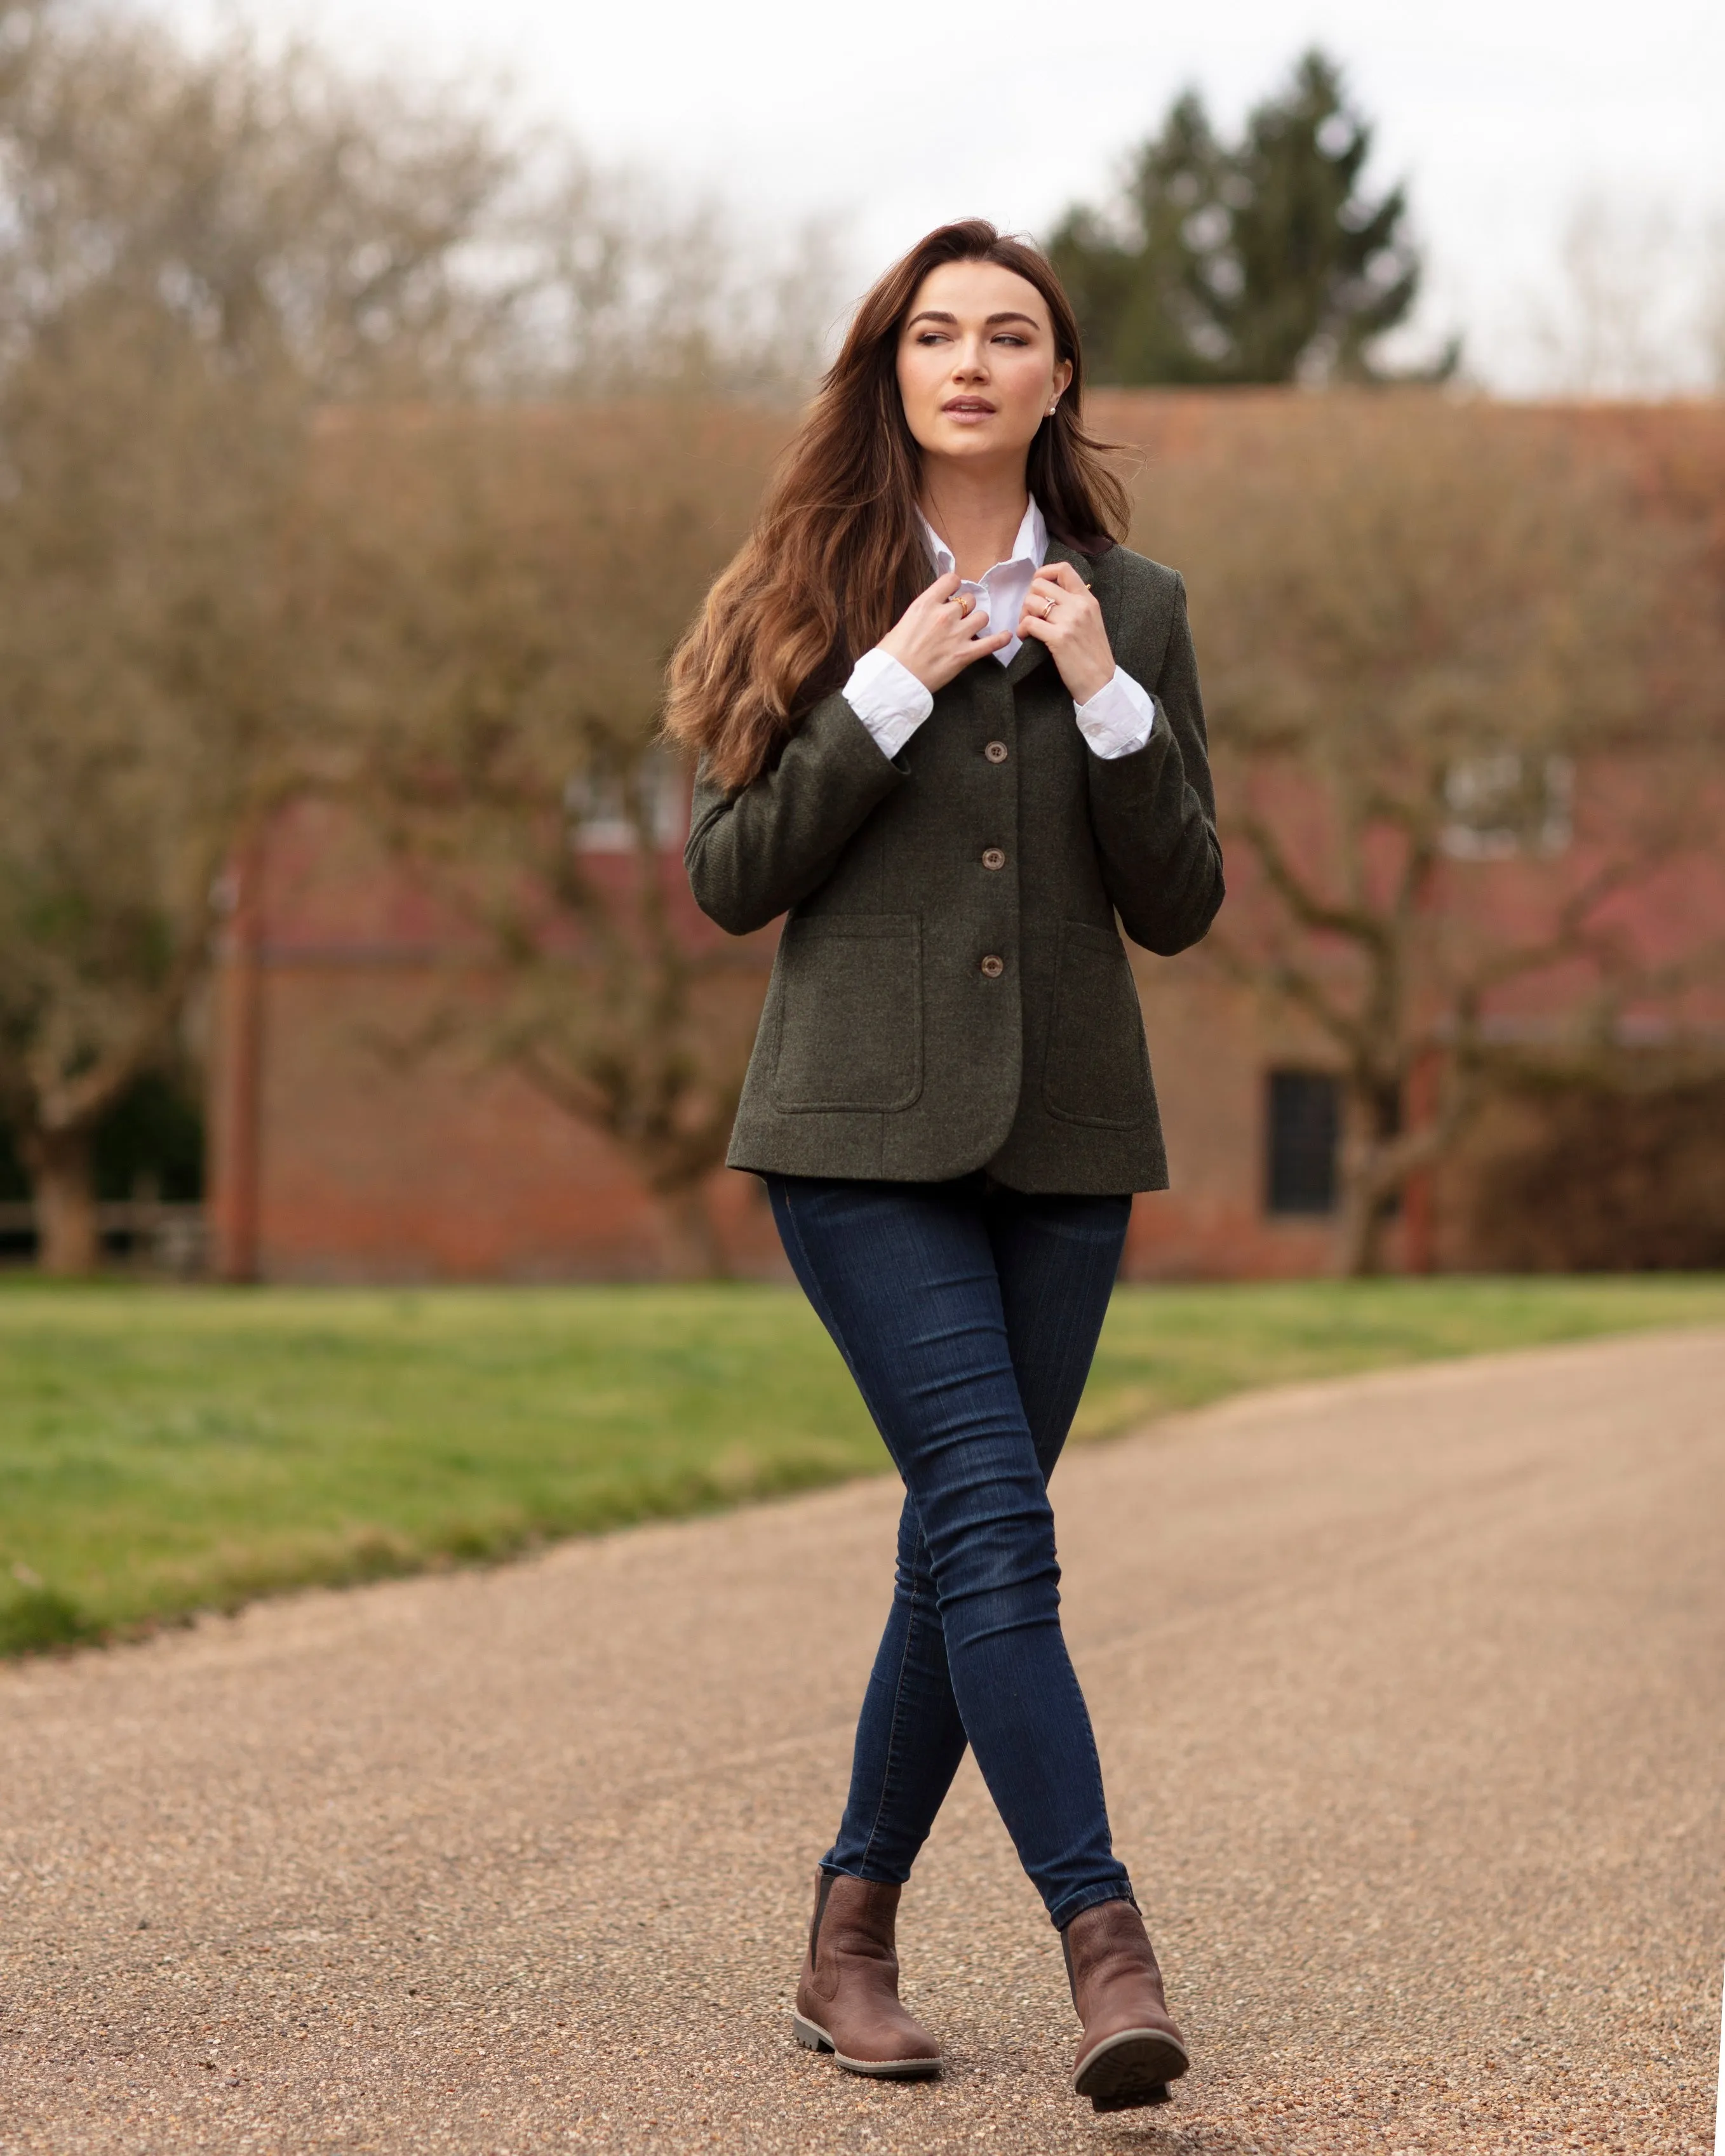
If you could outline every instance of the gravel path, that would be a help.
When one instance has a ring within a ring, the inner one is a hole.
[[[519,1567],[281,1602],[136,1648],[0,1671],[0,2152],[1154,2152],[1160,2156],[1578,2149],[1702,2156],[1712,2143],[1725,1909],[1725,1332],[1555,1349],[1251,1397],[1070,1460],[1056,1481],[1070,1635],[1096,1717],[1119,1842],[1137,1880],[1197,2062],[1169,2107],[1098,2118],[1065,2085],[1076,2030],[1052,1934],[968,1766],[904,1903],[906,1995],[948,2041],[949,2074],[937,2087],[878,2086],[845,2077],[792,2046],[787,2016],[813,1864],[831,1830],[887,1575],[895,1494],[884,1482],[569,1547]]]

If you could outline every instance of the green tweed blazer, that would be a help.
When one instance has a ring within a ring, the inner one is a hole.
[[[1070,562],[1097,593],[1117,661],[1156,697],[1158,721],[1143,749],[1111,761],[1094,755],[1075,722],[1073,702],[1045,647],[1028,639],[1009,667],[981,658],[935,696],[932,716],[891,761],[839,693],[817,702],[770,770],[734,793],[697,772],[685,864],[697,903],[727,932],[747,934],[788,913],[727,1156],[738,1169],[855,1179],[945,1180],[982,1168],[1024,1192],[1106,1194],[1166,1188],[1166,1159],[1136,986],[1118,929],[1158,955],[1178,953],[1204,935],[1224,894],[1204,719],[1182,579],[1173,571],[1117,546],[1093,561],[1055,542],[1048,558]]]

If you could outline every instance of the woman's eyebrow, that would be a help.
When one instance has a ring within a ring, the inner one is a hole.
[[[1007,322],[1024,322],[1034,328],[1040,327],[1034,318],[1019,311],[1006,311],[992,314],[985,318],[984,326],[991,326]],[[957,317],[947,311],[922,310],[911,318],[907,326],[913,326],[918,322],[926,321],[957,326]]]

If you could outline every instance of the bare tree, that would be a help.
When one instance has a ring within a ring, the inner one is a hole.
[[[412,874],[428,881],[469,932],[436,1012],[398,1055],[454,1043],[524,1074],[546,1096],[614,1142],[663,1207],[670,1270],[707,1273],[721,1269],[702,1188],[723,1157],[765,977],[762,957],[721,937],[693,911],[680,862],[685,779],[657,745],[665,658],[710,579],[740,540],[785,423],[771,413],[663,399],[621,406],[332,416],[323,442],[322,512],[343,542],[324,554],[322,616],[346,688],[341,783]]]
[[[461,382],[469,357],[494,335],[497,282],[475,276],[470,259],[518,176],[516,157],[498,146],[492,115],[444,94],[346,75],[305,43],[267,55],[242,34],[196,54],[146,17],[61,0],[17,0],[0,11],[0,177],[7,211],[0,241],[0,334],[13,353],[82,293],[123,291],[170,316],[231,366],[286,367],[310,395],[397,394]]]
[[[1706,392],[1721,386],[1720,218],[1682,212],[1656,198],[1629,198],[1594,191],[1583,195],[1570,209],[1556,249],[1553,283],[1531,309],[1531,346],[1538,377],[1548,393],[1592,398],[1658,399]]]
[[[213,391],[202,352],[172,321],[88,292],[44,331],[0,390],[8,485],[0,501],[0,1110],[12,1127],[37,1197],[43,1262],[53,1271],[88,1270],[97,1256],[89,1157],[95,1126],[136,1077],[165,1057],[205,949],[210,886],[265,768],[280,696],[270,588],[280,454],[249,394]]]
[[[1697,533],[1652,513],[1611,439],[1563,418],[1401,396],[1283,402],[1218,434],[1216,454],[1159,467],[1143,493],[1142,542],[1187,568],[1203,650],[1232,863],[1230,905],[1210,943],[1214,962],[1316,1027],[1344,1080],[1348,1105],[1337,1266],[1352,1273],[1378,1267],[1387,1207],[1411,1177],[1448,1152],[1480,1106],[1497,1019],[1530,988],[1569,1030],[1606,1029],[1624,1011],[1682,993],[1717,952],[1653,953],[1634,933],[1632,898],[1685,851],[1706,847],[1707,747],[1720,716],[1717,641]]]
[[[96,1256],[88,1158],[94,1127],[139,1073],[162,1056],[207,954],[211,880],[270,803],[340,762],[340,727],[366,693],[344,685],[320,548],[341,549],[315,500],[307,449],[320,409],[347,406],[714,388],[783,398],[808,377],[830,298],[828,253],[813,233],[769,275],[711,205],[685,211],[587,164],[567,142],[514,131],[500,110],[448,90],[350,76],[304,43],[266,53],[240,33],[196,54],[148,18],[67,0],[0,0],[0,1104],[33,1178],[48,1267],[84,1270]],[[614,574],[582,647],[583,724],[594,737],[644,738],[634,593]],[[696,596],[678,552],[685,533],[650,526],[659,551],[630,554],[645,590]],[[444,685],[396,675],[408,709],[434,708]],[[634,1105],[610,1111],[649,1127],[654,1081],[637,1072]],[[644,886],[636,934],[670,948]],[[533,576],[506,557],[491,566],[516,597]]]
[[[490,382],[516,400],[570,397],[611,402],[655,393],[775,404],[800,403],[821,372],[840,311],[836,233],[830,223],[814,218],[778,234],[749,227],[730,205],[714,198],[680,201],[637,172],[598,169],[568,144],[556,144],[531,157],[499,228],[490,261],[493,282],[511,282],[508,336],[495,341]]]
[[[241,44],[195,59],[148,23],[42,0],[0,15],[0,1102],[34,1183],[46,1267],[83,1271],[97,1256],[89,1162],[94,1127],[140,1072],[164,1055],[207,951],[210,884],[245,824],[284,783],[286,755],[310,703],[304,649],[288,629],[285,567],[300,526],[304,440],[315,400],[332,390],[422,384],[453,369],[475,332],[452,261],[505,170],[473,123],[386,100],[379,106],[297,51],[267,63]]]

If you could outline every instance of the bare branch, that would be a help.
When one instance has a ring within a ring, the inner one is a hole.
[[[1342,1248],[1349,1265],[1375,1265],[1388,1196],[1448,1154],[1477,1112],[1489,1080],[1481,1014],[1512,1015],[1542,976],[1565,975],[1569,1027],[1655,997],[1672,998],[1702,969],[1651,942],[1635,901],[1678,858],[1706,847],[1692,775],[1725,721],[1725,664],[1707,555],[1716,489],[1681,479],[1693,501],[1678,516],[1666,475],[1635,466],[1635,450],[1564,418],[1409,398],[1385,401],[1332,397],[1241,416],[1216,432],[1217,453],[1161,459],[1143,504],[1146,550],[1183,565],[1201,634],[1225,848],[1242,844],[1261,873],[1230,898],[1222,969],[1317,1025],[1337,1056],[1356,1111],[1344,1152]],[[1442,1066],[1438,1101],[1416,1115],[1407,1081],[1427,1057]],[[1560,771],[1576,797],[1548,798]]]
[[[1321,899],[1294,867],[1279,838],[1265,820],[1249,814],[1240,819],[1239,831],[1255,853],[1267,880],[1301,927],[1315,932],[1340,936],[1375,950],[1383,949],[1387,933],[1383,921],[1361,903],[1342,907]],[[1352,851],[1346,858],[1352,865],[1358,859]]]

